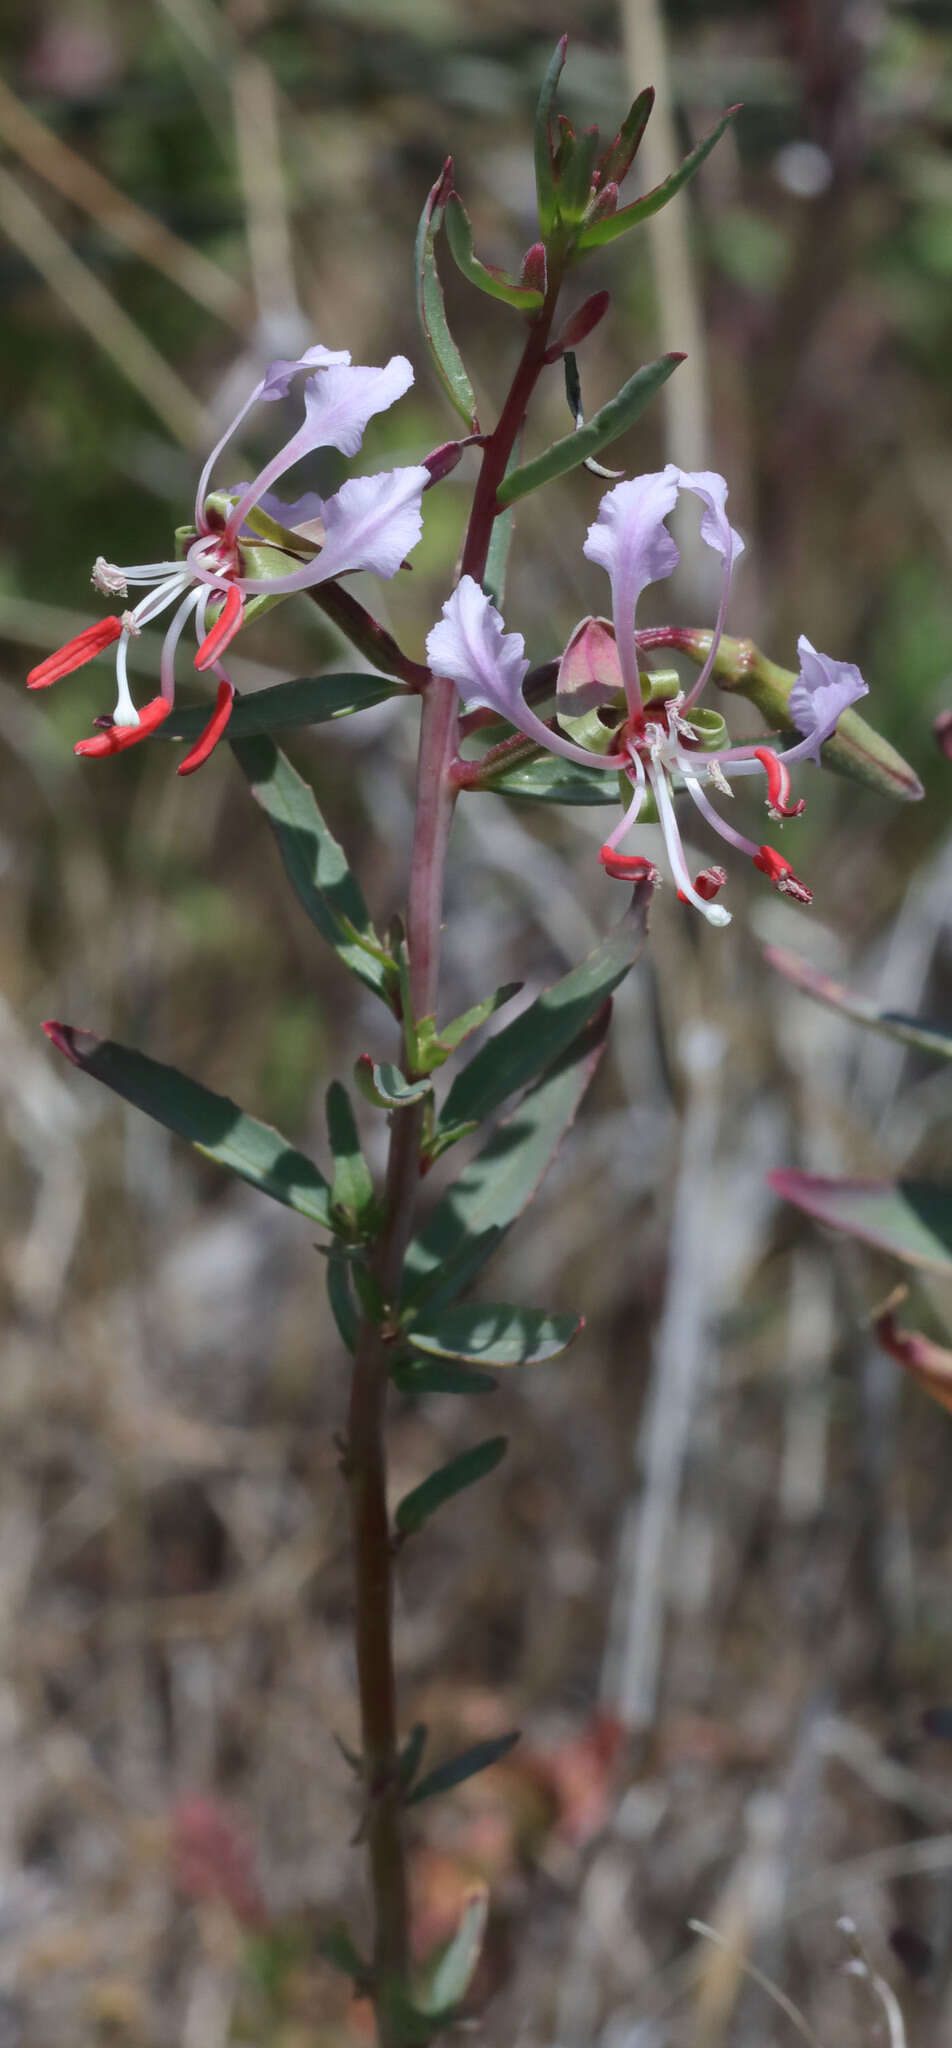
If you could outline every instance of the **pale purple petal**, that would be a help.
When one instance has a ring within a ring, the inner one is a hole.
[[[700,524],[701,538],[720,555],[729,570],[744,551],[746,546],[739,533],[731,527],[726,514],[727,483],[723,477],[713,472],[688,472],[672,464],[664,472],[665,477],[674,478],[679,488],[690,492],[700,499],[703,507]]]
[[[422,529],[421,496],[430,476],[424,466],[415,466],[346,481],[339,491],[323,503],[322,516],[327,539],[320,553],[298,570],[275,578],[239,578],[241,589],[247,593],[286,594],[352,571],[369,570],[385,578],[393,577],[419,539]]]
[[[306,431],[311,447],[334,447],[347,456],[353,456],[359,449],[365,429],[371,417],[387,409],[407,392],[413,382],[413,369],[407,358],[395,355],[383,368],[359,366],[332,367],[310,379],[305,386]]]
[[[444,606],[442,618],[427,637],[427,657],[432,672],[453,681],[467,706],[488,708],[547,750],[584,765],[619,773],[619,766],[551,731],[523,700],[522,687],[529,666],[521,633],[506,634],[503,620],[488,596],[470,576],[464,576]]]
[[[319,344],[312,347],[296,360],[278,359],[270,364],[261,383],[257,396],[266,401],[274,401],[287,396],[293,377],[299,372],[308,369],[326,368],[351,364],[350,351],[332,351]]]
[[[789,712],[806,741],[785,755],[788,760],[791,754],[805,755],[818,761],[820,745],[832,735],[840,716],[849,706],[868,693],[868,687],[857,667],[817,652],[808,639],[801,635],[798,642],[800,673],[789,697]]]
[[[607,571],[611,580],[614,625],[623,681],[630,712],[636,713],[641,707],[634,625],[636,605],[647,584],[670,574],[679,562],[679,549],[663,522],[675,503],[677,492],[677,473],[672,469],[621,482],[603,496],[595,522],[590,528],[582,552]]]
[[[255,509],[259,509],[278,524],[290,530],[299,528],[322,519],[324,501],[317,492],[307,492],[293,502],[284,501],[273,492],[265,492],[255,500]],[[239,498],[252,488],[247,481],[229,486],[229,495]],[[244,521],[241,532],[251,538],[254,534],[254,530]]]
[[[526,708],[521,688],[529,668],[523,636],[516,632],[506,634],[500,613],[472,576],[464,576],[444,606],[441,621],[431,630],[426,643],[427,659],[432,672],[453,680],[468,707],[491,709],[517,727]]]

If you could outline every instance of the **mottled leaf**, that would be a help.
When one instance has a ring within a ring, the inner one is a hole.
[[[513,1306],[478,1302],[422,1314],[407,1331],[413,1349],[441,1357],[501,1368],[547,1361],[563,1352],[583,1327],[584,1318],[570,1314],[554,1315]]]

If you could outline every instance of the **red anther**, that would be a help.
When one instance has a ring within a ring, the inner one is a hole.
[[[100,758],[113,755],[142,741],[157,729],[168,715],[172,707],[166,699],[160,695],[141,708],[138,726],[128,727],[115,725],[91,738],[84,739],[74,745],[74,753],[82,756]]]
[[[234,687],[228,679],[223,677],[219,684],[215,709],[210,720],[195,744],[178,766],[178,775],[190,774],[203,764],[218,743],[231,717],[235,692]]]
[[[702,871],[695,877],[694,886],[696,893],[705,900],[713,900],[721,889],[725,886],[728,878],[726,869],[718,865],[712,865]]]
[[[644,856],[626,856],[619,854],[607,844],[600,849],[599,859],[608,876],[636,884],[647,881],[653,888],[658,885],[660,878],[658,869]]]
[[[194,664],[199,671],[207,670],[217,661],[240,629],[244,612],[244,597],[237,585],[231,583],[218,619],[204,638],[196,654]]]
[[[122,620],[117,616],[109,616],[87,627],[64,646],[31,670],[27,678],[27,687],[34,689],[48,686],[93,659],[119,638],[123,631]]]
[[[788,895],[805,904],[813,903],[812,892],[796,877],[787,861],[774,849],[764,844],[753,858],[753,865],[766,875],[774,887],[781,893]]]
[[[769,748],[754,748],[754,754],[765,770],[767,785],[767,803],[771,816],[776,819],[797,817],[805,810],[805,799],[801,799],[791,806],[789,800],[791,786],[789,771],[780,757]]]

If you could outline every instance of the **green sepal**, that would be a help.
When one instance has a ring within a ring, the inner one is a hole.
[[[612,399],[583,426],[555,443],[541,455],[518,468],[501,481],[496,501],[504,507],[555,478],[569,472],[610,444],[631,427],[684,358],[682,353],[669,353],[652,363],[641,367]]]
[[[603,247],[656,213],[669,202],[697,172],[739,109],[734,106],[729,108],[669,177],[638,200],[614,213],[592,221],[580,231],[574,245],[573,255],[578,257],[593,249]]]
[[[437,1132],[457,1124],[483,1120],[567,1053],[634,964],[645,942],[648,894],[638,894],[628,912],[579,965],[539,995],[532,1004],[482,1046],[454,1078],[436,1126]]]
[[[321,1956],[342,1974],[350,1978],[361,1995],[367,1995],[372,1991],[374,1980],[372,1967],[359,1955],[345,1923],[334,1924],[321,1938],[318,1945]]]
[[[361,1148],[359,1135],[350,1099],[342,1084],[335,1080],[329,1086],[326,1097],[326,1111],[329,1141],[334,1164],[331,1192],[331,1206],[336,1228],[345,1236],[358,1241],[372,1234],[378,1220],[378,1208],[371,1174]]]
[[[940,1274],[944,1280],[952,1279],[952,1187],[934,1183],[845,1180],[804,1173],[791,1168],[771,1172],[767,1178],[775,1192],[814,1218],[914,1266]]]
[[[441,173],[430,191],[419,222],[415,247],[415,269],[418,310],[422,332],[439,378],[450,401],[471,431],[478,431],[477,405],[473,387],[447,323],[444,301],[435,255],[435,238],[442,224],[446,200],[453,189],[453,160],[448,158]]]
[[[374,675],[342,673],[318,677],[299,678],[236,698],[227,730],[231,741],[298,727],[314,725],[353,715],[391,697],[410,694],[399,683]],[[208,703],[185,707],[176,705],[151,738],[194,742],[208,723]]]
[[[459,1923],[453,1936],[430,1957],[414,1979],[413,1996],[418,2009],[431,2014],[439,2014],[455,2008],[465,1996],[473,1977],[480,1957],[488,1916],[488,1887],[479,1880],[464,1904]]]
[[[914,1049],[945,1060],[952,1060],[952,1031],[937,1024],[923,1021],[899,1012],[881,1009],[876,1002],[843,987],[808,961],[784,948],[769,946],[764,949],[766,961],[803,992],[857,1023]]]
[[[851,707],[840,715],[834,735],[820,746],[822,764],[895,799],[915,801],[924,794],[921,782],[899,753]],[[749,699],[769,726],[799,735],[799,730],[789,712],[789,695],[797,679],[796,673],[768,660],[751,640],[724,636],[719,643],[712,671],[713,679],[724,689]],[[708,629],[680,632],[676,645],[700,666],[705,662],[713,637]]]
[[[395,1528],[401,1539],[417,1533],[437,1510],[462,1491],[476,1483],[495,1469],[505,1455],[508,1441],[505,1436],[496,1436],[486,1440],[457,1455],[430,1475],[397,1504],[394,1517]],[[418,1790],[414,1798],[422,1796]]]
[[[232,750],[272,828],[286,872],[299,899],[318,930],[345,966],[392,1008],[396,979],[394,965],[378,941],[358,882],[320,812],[313,792],[270,737],[232,740]]]
[[[416,1318],[406,1333],[413,1349],[435,1356],[501,1368],[545,1362],[564,1352],[584,1326],[584,1318],[570,1314],[555,1315],[499,1304],[479,1302],[447,1308]]]
[[[450,249],[458,268],[469,283],[495,299],[524,312],[536,312],[544,303],[544,294],[532,286],[521,283],[495,267],[483,265],[474,253],[471,223],[459,195],[452,191],[446,200],[444,222]]]
[[[430,1393],[445,1393],[465,1395],[494,1391],[500,1383],[493,1375],[460,1365],[424,1363],[420,1360],[404,1360],[392,1369],[391,1379],[400,1392],[414,1397]]]
[[[513,1748],[520,1738],[519,1730],[478,1743],[429,1772],[419,1781],[406,1801],[406,1805],[416,1805],[429,1798],[441,1795],[502,1760]]]
[[[506,1232],[531,1200],[571,1124],[599,1062],[610,1022],[610,1002],[606,1002],[592,1024],[525,1096],[447,1190],[408,1247],[404,1269],[403,1309],[435,1309],[456,1298],[490,1257]]]
[[[534,122],[534,158],[539,222],[542,239],[547,239],[555,225],[557,214],[557,198],[553,164],[551,116],[555,95],[565,62],[567,38],[564,34],[557,45],[546,71],[537,103]]]
[[[76,1067],[92,1076],[166,1128],[190,1141],[197,1150],[252,1186],[324,1228],[333,1229],[330,1188],[316,1164],[291,1146],[276,1129],[247,1115],[234,1102],[141,1053],[67,1025],[49,1024],[43,1026],[52,1042]]]
[[[405,1108],[423,1099],[430,1093],[431,1085],[426,1076],[408,1081],[399,1067],[389,1062],[374,1063],[370,1055],[361,1054],[355,1064],[354,1075],[356,1085],[365,1099],[375,1107],[390,1110]]]

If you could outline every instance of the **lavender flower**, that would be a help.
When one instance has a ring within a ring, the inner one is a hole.
[[[800,638],[801,673],[790,695],[790,710],[804,738],[783,756],[765,744],[704,751],[702,725],[690,715],[712,671],[725,620],[732,573],[745,545],[726,517],[726,481],[712,472],[687,472],[669,464],[665,470],[621,483],[606,493],[584,543],[584,553],[609,573],[613,620],[585,619],[574,632],[562,657],[557,688],[557,721],[569,730],[584,713],[623,706],[616,729],[599,728],[604,748],[582,744],[546,724],[526,703],[522,689],[529,666],[521,634],[505,632],[501,614],[471,577],[463,577],[427,640],[430,668],[454,682],[468,706],[486,706],[546,750],[628,781],[632,793],[621,820],[600,851],[607,873],[621,879],[657,878],[645,856],[620,854],[618,847],[638,820],[647,792],[653,796],[670,866],[681,898],[693,904],[712,925],[727,925],[731,915],[712,899],[727,880],[725,869],[713,865],[691,880],[675,812],[674,798],[683,788],[713,830],[749,857],[780,892],[809,903],[811,896],[779,851],[745,836],[721,816],[706,793],[711,786],[722,796],[732,796],[731,778],[763,772],[769,813],[776,821],[801,814],[804,800],[791,804],[789,763],[805,757],[816,759],[844,709],[867,691],[857,668],[817,653],[808,640]],[[701,537],[722,558],[723,582],[715,629],[704,666],[689,692],[665,698],[644,697],[638,665],[637,602],[647,585],[672,573],[680,555],[665,522],[682,490],[701,500]]]
[[[315,345],[297,359],[272,362],[210,454],[199,477],[195,505],[196,536],[183,558],[121,567],[96,558],[92,581],[103,594],[126,598],[130,584],[146,591],[133,608],[92,625],[31,672],[28,687],[45,687],[116,644],[116,709],[97,736],[77,743],[77,754],[111,755],[155,732],[173,707],[175,652],[184,629],[193,619],[198,643],[194,666],[219,678],[215,711],[200,738],[179,765],[179,773],[190,773],[206,759],[228,725],[235,690],[220,660],[243,622],[249,596],[279,597],[363,568],[390,579],[421,536],[421,494],[432,478],[424,465],[350,479],[324,501],[312,493],[287,506],[273,495],[272,486],[316,448],[331,447],[350,457],[358,451],[368,421],[404,395],[414,378],[408,360],[396,355],[382,368],[351,365],[350,354]],[[208,502],[213,470],[255,403],[282,400],[300,372],[311,372],[304,386],[304,422],[251,483],[240,485],[216,501]],[[128,645],[148,622],[171,609],[160,661],[160,694],[138,710],[130,689],[127,669]],[[257,536],[247,524],[257,510],[282,529],[283,539]],[[292,565],[295,540],[302,556],[299,566]]]

